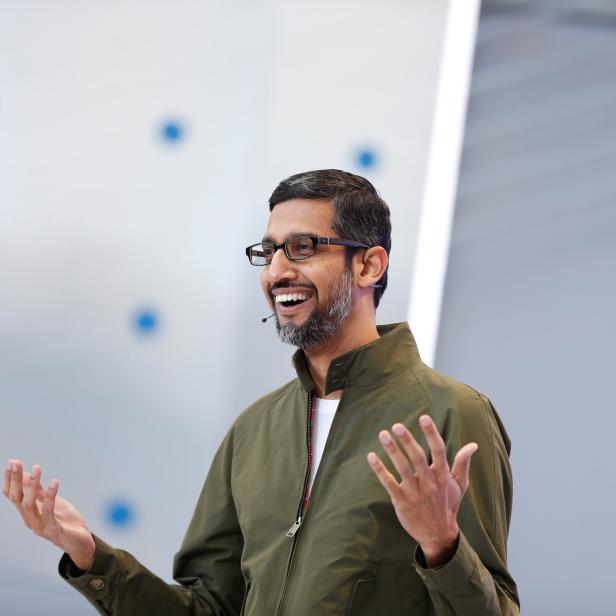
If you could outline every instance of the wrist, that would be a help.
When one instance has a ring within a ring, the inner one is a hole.
[[[73,552],[67,552],[76,567],[84,572],[89,570],[93,566],[96,547],[95,545],[93,537],[91,543],[86,549]]]
[[[95,558],[79,555],[68,554],[69,556],[76,567],[83,572],[87,572],[91,568]]]
[[[420,544],[426,563],[427,568],[434,568],[446,564],[454,555],[457,549],[459,541],[459,531],[457,528],[455,533],[448,537],[443,538],[438,542],[427,544]]]

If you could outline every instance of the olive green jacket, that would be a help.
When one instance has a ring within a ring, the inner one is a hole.
[[[103,614],[122,616],[208,616],[212,615],[283,616],[479,616],[519,614],[516,586],[506,568],[506,541],[510,517],[512,489],[508,437],[490,401],[471,388],[439,374],[422,363],[407,324],[380,327],[381,339],[338,357],[329,368],[325,393],[344,389],[307,504],[305,496],[310,425],[310,400],[314,385],[301,351],[294,356],[298,378],[254,403],[234,423],[217,452],[181,548],[174,560],[174,578],[180,585],[167,585],[125,552],[113,549],[96,537],[96,560],[89,571],[80,576],[65,554],[59,572]],[[378,432],[401,420],[419,437],[418,417],[423,413],[431,414],[446,442],[450,463],[461,446],[472,440],[480,445],[471,462],[470,485],[459,512],[460,540],[454,557],[437,569],[425,569],[420,548],[399,524],[389,498],[365,460],[367,452],[379,449]]]

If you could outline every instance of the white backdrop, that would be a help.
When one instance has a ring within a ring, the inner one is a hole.
[[[84,513],[93,530],[115,545],[127,548],[161,576],[170,580],[172,555],[178,547],[215,448],[230,422],[251,400],[291,377],[290,349],[276,342],[272,323],[259,323],[268,308],[242,249],[260,238],[268,217],[267,199],[278,180],[298,171],[331,166],[368,175],[391,206],[394,229],[390,285],[379,310],[380,323],[405,319],[446,7],[445,0],[290,1],[125,2],[4,0],[0,5],[0,430],[0,458],[21,457],[27,465],[43,464],[45,481],[59,476],[62,493]],[[57,549],[30,535],[7,502],[0,506],[0,605],[3,614],[83,615],[86,604],[56,576]],[[253,365],[250,357],[270,358]]]

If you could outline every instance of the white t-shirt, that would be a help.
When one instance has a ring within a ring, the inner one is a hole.
[[[312,427],[313,440],[312,447],[312,465],[309,483],[309,495],[312,489],[312,486],[325,446],[330,429],[339,403],[338,399],[333,400],[316,398],[315,411]]]

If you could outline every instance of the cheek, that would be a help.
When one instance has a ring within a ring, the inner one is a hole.
[[[316,291],[317,301],[320,305],[328,304],[331,294],[331,286],[329,282],[322,279],[313,281],[316,287]]]

